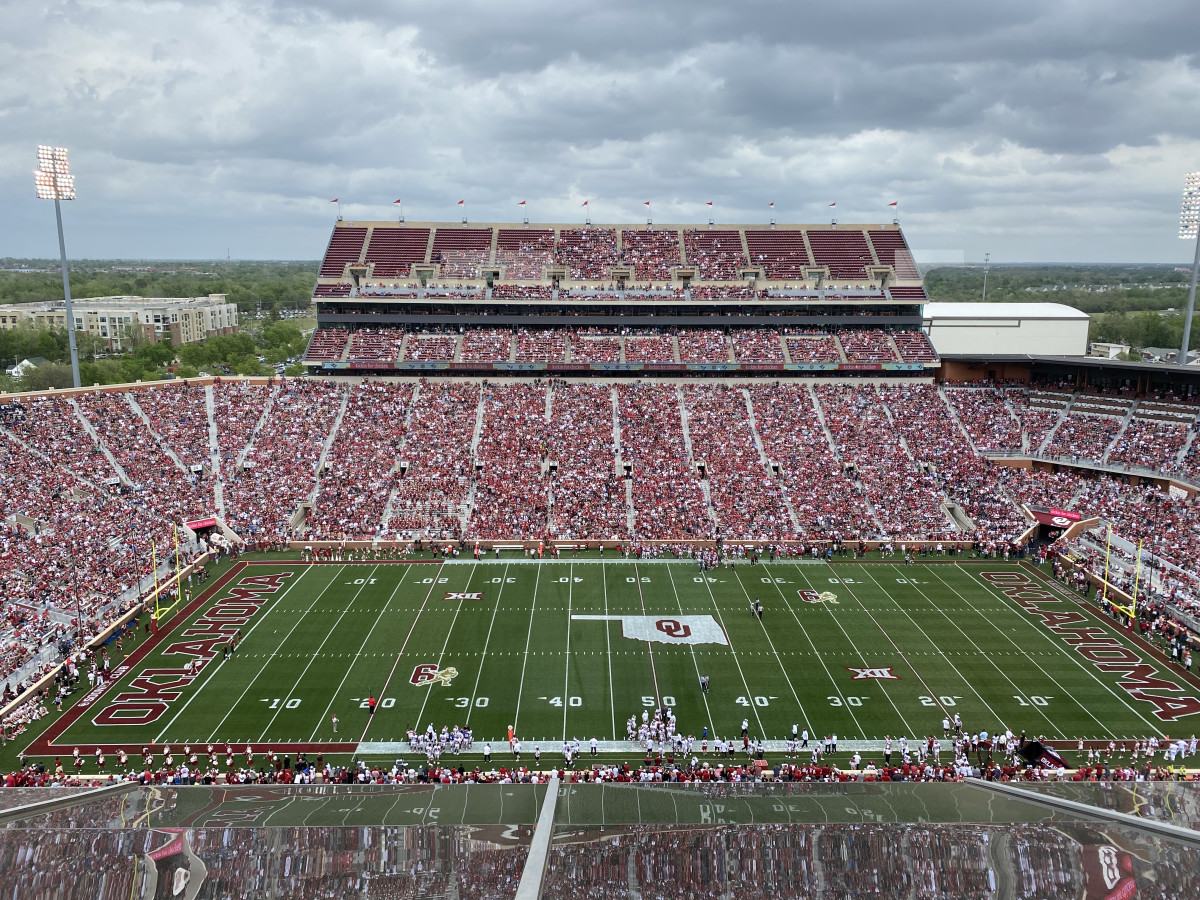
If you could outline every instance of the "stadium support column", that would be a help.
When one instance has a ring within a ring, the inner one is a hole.
[[[1181,365],[1186,365],[1190,341],[1191,328],[1194,312],[1197,277],[1200,272],[1200,172],[1191,172],[1186,175],[1182,199],[1179,238],[1184,239],[1193,238],[1196,242],[1196,246],[1191,276],[1185,320],[1180,352],[1177,361]]]

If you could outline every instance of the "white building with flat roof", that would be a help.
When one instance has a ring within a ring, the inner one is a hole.
[[[930,302],[923,306],[924,327],[938,355],[991,356],[1085,356],[1088,350],[1089,315],[1072,307],[1055,303],[1014,303]]]
[[[211,294],[204,297],[182,298],[148,298],[128,296],[73,298],[74,327],[76,331],[102,338],[111,350],[126,349],[131,331],[136,330],[152,343],[169,338],[175,346],[201,341],[211,336],[236,333],[238,329],[238,312],[236,304],[228,302],[226,294]],[[31,324],[35,327],[66,329],[65,301],[44,301],[32,303],[0,305],[0,329],[11,329],[23,324]]]

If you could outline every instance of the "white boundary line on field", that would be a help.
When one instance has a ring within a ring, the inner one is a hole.
[[[276,656],[276,651],[268,654],[266,660],[233,704],[229,705],[227,711],[218,724],[209,735],[206,743],[212,743],[223,725],[233,711],[237,707],[248,692]],[[346,565],[335,567],[333,579],[317,594],[303,615],[297,616],[295,622],[284,638],[277,644],[277,648],[282,646],[298,626],[334,583],[345,569]]]
[[[931,638],[928,633],[898,601],[883,586],[868,569],[864,568],[864,572],[889,601],[895,605],[938,653],[938,657],[948,664],[957,676],[986,709],[998,727],[1010,728],[1010,724],[999,714],[942,650],[940,645]],[[926,603],[933,608],[957,629],[962,636],[973,646],[978,654],[982,657],[1015,689],[1019,689],[992,658],[985,654],[979,646],[963,629],[941,610],[937,606],[919,587],[913,585]],[[941,702],[938,695],[922,680],[923,685],[931,691],[930,695],[940,706]],[[899,649],[889,634],[889,638],[907,664],[912,665],[905,653]],[[1045,713],[1040,713],[1049,725],[1054,726],[1054,724]],[[851,591],[852,596],[865,608],[865,604]],[[948,710],[942,705],[943,716],[948,715]],[[876,622],[882,632],[882,627]],[[873,614],[871,618],[875,622]]]
[[[716,729],[716,724],[712,715],[708,700],[708,694],[702,690],[701,695],[706,711],[708,726],[711,730],[713,741],[717,740],[719,736]],[[684,614],[682,603],[678,590],[673,578],[672,569],[667,569],[668,573],[681,615]],[[688,645],[692,657],[697,677],[697,687],[701,676],[695,650],[695,645]],[[614,734],[614,738],[618,736]]]
[[[992,596],[996,596],[1014,616],[1028,625],[1032,630],[1054,646],[1062,655],[1071,659],[1077,666],[1111,694],[1137,717],[1150,726],[1152,735],[1163,733],[1166,722],[1155,722],[1147,718],[1124,697],[1105,682],[1080,659],[1073,653],[1065,652],[1062,644],[1055,640],[1055,636],[1044,629],[1039,623],[991,586],[976,576],[973,568],[964,566],[960,568],[968,572],[971,578],[989,591]],[[1143,659],[1154,660],[1138,648],[1137,652]],[[1059,596],[1064,601],[1068,600],[1066,596]],[[1048,589],[1049,585],[1038,585]]]
[[[404,572],[394,588],[367,634],[360,645],[359,651],[355,654],[354,659],[347,668],[345,673],[337,688],[332,695],[327,707],[318,719],[317,724],[309,740],[315,742],[317,733],[345,684],[366,644],[373,634],[378,625],[399,591],[408,575],[415,568],[410,566]]]
[[[337,627],[368,585],[379,567],[375,565],[370,571],[349,602],[345,606],[334,623],[326,632],[325,636],[314,652],[310,656],[309,660],[285,696],[284,703],[279,706],[266,724],[258,742],[264,741],[268,730],[289,701],[293,698],[293,693],[319,655],[321,650],[336,631]],[[297,625],[303,620],[298,618]]]
[[[749,687],[728,630],[725,625],[724,620],[707,576],[705,574],[703,584],[709,594],[712,605],[718,621],[729,642],[729,648],[743,684],[747,692],[747,698],[750,702],[759,728],[759,739],[765,739],[766,733],[757,706],[753,702],[753,693]]]
[[[437,668],[441,670],[447,647],[458,617],[463,607],[464,601],[460,599],[451,622],[447,629],[442,648],[438,655]],[[430,683],[426,692],[420,708],[415,720],[414,730],[419,730],[430,695],[433,691],[433,684]],[[464,591],[469,588],[475,573],[474,566],[468,576]]]
[[[536,610],[538,588],[540,584],[540,564],[536,571],[534,591],[531,601],[529,628],[523,657],[521,678],[519,684],[517,701],[512,723],[514,735],[518,734],[517,726],[519,721],[519,716],[525,676],[528,662],[533,623]]]
[[[167,731],[187,708],[195,697],[199,695],[224,662],[223,660],[219,663],[211,666],[211,671],[201,686],[192,693],[155,739],[156,743],[160,742]],[[309,566],[305,568],[295,580],[280,594],[274,599],[275,601],[251,627],[246,633],[248,637],[268,615],[275,610],[287,594],[313,567]],[[241,584],[240,576],[234,584]]]
[[[775,658],[799,708],[805,725],[812,730],[812,723],[800,699],[792,681],[770,635],[760,617],[759,624]],[[748,603],[752,601],[744,583],[735,568],[732,573],[747,599]]]
[[[481,680],[482,670],[485,664],[490,640],[506,583],[508,569],[507,564],[500,581],[500,587],[489,625],[477,671],[477,675],[472,691],[471,698],[464,724],[465,727],[470,724],[470,720],[478,694],[478,688]]]

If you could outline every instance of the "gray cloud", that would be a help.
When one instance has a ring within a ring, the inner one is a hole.
[[[914,247],[962,247],[967,258],[1036,259],[1179,260],[1188,249],[1174,237],[1181,173],[1200,166],[1200,84],[1186,3],[1170,0],[1142,8],[1109,0],[975,4],[865,0],[855,5],[615,1],[602,4],[377,2],[162,3],[136,0],[25,4],[7,0],[0,44],[0,193],[10,214],[0,220],[0,255],[54,255],[53,226],[29,183],[36,143],[70,146],[81,196],[67,211],[69,250],[76,256],[174,256],[317,257],[325,244],[335,195],[348,218],[391,217],[398,196],[410,218],[455,219],[462,198],[472,219],[517,219],[522,198],[532,219],[580,221],[585,198],[594,220],[642,220],[648,198],[657,222],[707,219],[707,200],[722,221],[765,221],[771,200],[781,221],[825,221],[834,199],[841,220],[886,221],[896,199]]]

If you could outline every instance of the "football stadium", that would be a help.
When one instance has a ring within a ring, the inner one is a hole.
[[[3,849],[12,896],[561,897],[583,889],[624,897],[1184,897],[1200,895],[1193,782],[1200,684],[1191,662],[1198,622],[1200,371],[1084,357],[1088,316],[1058,304],[932,304],[898,221],[864,225],[564,224],[336,220],[312,292],[318,315],[300,378],[218,377],[5,396],[0,402],[5,590]]]

